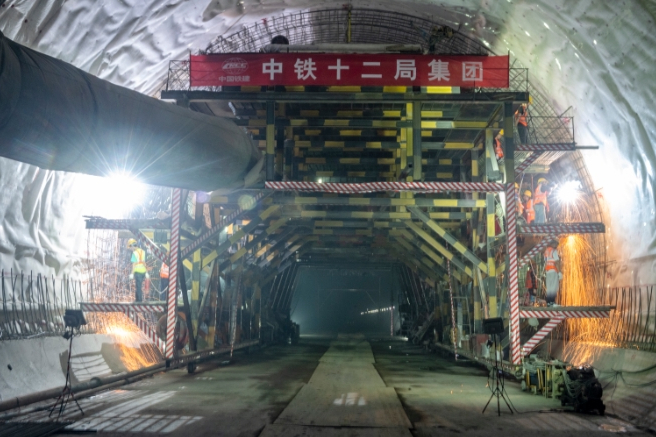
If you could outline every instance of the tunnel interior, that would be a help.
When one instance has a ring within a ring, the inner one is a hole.
[[[185,366],[190,374],[206,358],[259,346],[297,346],[319,363],[264,435],[299,425],[338,427],[351,416],[317,414],[309,398],[331,405],[364,407],[393,401],[384,422],[350,421],[347,426],[411,427],[404,397],[388,391],[395,360],[425,371],[481,376],[460,366],[402,357],[431,352],[493,368],[492,385],[505,372],[546,397],[556,397],[556,374],[562,379],[561,402],[580,410],[562,370],[594,362],[612,366],[635,349],[634,364],[643,363],[655,351],[653,287],[620,287],[620,278],[628,278],[627,265],[608,260],[618,244],[609,228],[619,226],[598,186],[600,169],[587,167],[600,145],[581,143],[578,113],[530,63],[521,63],[515,52],[500,50],[503,37],[490,41],[454,23],[471,11],[455,9],[437,18],[411,10],[397,11],[346,6],[334,8],[316,8],[260,18],[210,40],[204,48],[170,63],[155,92],[160,102],[135,99],[133,111],[117,112],[123,124],[156,117],[157,110],[190,117],[179,126],[162,118],[149,141],[118,141],[125,156],[148,155],[139,168],[147,182],[156,182],[133,209],[84,215],[86,237],[72,231],[86,247],[85,258],[13,244],[13,265],[48,266],[43,272],[3,271],[3,335],[14,340],[67,334],[59,319],[66,307],[82,308],[90,322],[79,332],[111,336],[113,344],[95,355],[113,356],[112,373],[166,363],[166,367]],[[342,60],[396,59],[396,76],[415,79],[408,59],[432,60],[432,76],[444,79],[446,62],[500,62],[504,85],[465,84],[440,86],[356,83],[322,84],[246,84],[246,60],[259,55],[273,82],[277,57],[297,58],[295,74],[312,77],[312,57],[330,59],[338,78]],[[92,157],[86,156],[64,169],[55,158],[65,155],[43,147],[58,131],[56,110],[41,126],[43,135],[21,129],[31,112],[21,106],[19,123],[0,125],[8,134],[3,156],[42,166],[42,171],[3,159],[0,164],[31,181],[12,185],[30,204],[21,217],[3,216],[8,229],[46,210],[46,198],[90,179],[53,181],[59,169],[98,174]],[[28,63],[53,62],[5,39],[23,70]],[[117,150],[99,134],[92,151],[105,163]],[[147,253],[146,278],[135,276],[134,246]],[[80,272],[80,279],[49,277],[47,272]],[[274,349],[280,360],[292,359],[294,349]],[[536,220],[539,191],[545,192],[542,218]],[[89,79],[110,96],[124,92]],[[231,79],[225,82],[211,59],[218,60]],[[77,77],[81,72],[68,64],[60,70]],[[587,407],[603,415],[603,404],[588,402]],[[519,126],[523,108],[528,108],[526,128]],[[32,227],[9,236],[38,234]],[[557,265],[548,247],[558,248]],[[183,147],[186,141],[201,146],[197,149]],[[90,198],[102,196],[87,186]],[[489,333],[491,320],[501,328]],[[232,159],[218,159],[231,149]],[[211,146],[213,134],[223,140]],[[90,93],[101,102],[103,93]]]

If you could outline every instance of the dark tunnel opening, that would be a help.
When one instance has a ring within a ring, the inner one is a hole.
[[[398,280],[391,270],[373,270],[353,269],[343,268],[327,269],[302,268],[299,272],[299,279],[290,307],[291,320],[300,325],[301,335],[323,335],[332,336],[342,333],[362,333],[368,336],[390,336],[394,325],[394,332],[399,324],[397,286]]]

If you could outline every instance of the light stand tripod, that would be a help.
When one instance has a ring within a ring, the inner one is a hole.
[[[502,370],[500,370],[498,365],[497,350],[497,334],[493,334],[494,340],[494,347],[495,363],[492,369],[493,378],[496,383],[496,387],[492,391],[492,393],[482,412],[483,413],[485,412],[492,399],[495,397],[497,398],[497,402],[498,416],[501,416],[500,409],[500,398],[502,398],[510,410],[511,414],[515,414],[514,413],[509,403],[504,394],[505,390],[505,378]]]
[[[500,398],[502,398],[510,410],[511,414],[514,414],[513,410],[510,405],[507,398],[506,399],[507,394],[504,395],[505,389],[504,385],[505,381],[503,371],[499,369],[499,366],[497,350],[497,334],[504,332],[503,318],[491,318],[482,320],[483,333],[493,335],[494,341],[494,354],[495,358],[494,365],[492,369],[492,374],[495,381],[493,382],[496,386],[492,391],[492,393],[482,412],[484,414],[488,406],[495,396],[497,399],[497,405],[498,415],[501,416]],[[490,389],[493,385],[489,385]]]
[[[62,392],[53,406],[51,407],[49,417],[50,417],[59,405],[58,419],[62,416],[71,397],[81,413],[84,415],[84,412],[76,399],[72,390],[70,374],[73,338],[76,334],[74,332],[77,328],[78,334],[81,326],[86,324],[86,321],[81,310],[71,310],[67,309],[64,316],[66,330],[62,337],[69,341],[66,376],[65,385]]]

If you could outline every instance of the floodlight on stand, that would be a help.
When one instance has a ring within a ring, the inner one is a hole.
[[[79,329],[82,326],[87,324],[84,316],[82,310],[70,309],[65,310],[64,320],[65,326],[75,329]]]

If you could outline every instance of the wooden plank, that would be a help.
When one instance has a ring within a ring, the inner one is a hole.
[[[411,432],[405,428],[367,428],[355,427],[329,428],[310,426],[269,424],[264,429],[259,437],[285,437],[294,436],[313,437],[317,436],[324,437],[412,437]]]
[[[325,437],[412,437],[412,433],[407,428],[362,428],[358,427],[352,428],[325,428],[313,426],[291,425],[284,425],[270,424],[265,427],[259,437],[284,437],[295,436],[312,437],[316,436]]]
[[[374,366],[375,360],[369,343],[359,338],[346,338],[341,340],[333,341],[329,349],[320,360],[319,364],[307,385],[303,387],[275,422],[275,425],[285,425],[323,427],[367,427],[380,429],[410,429],[412,425],[405,413],[394,388],[386,386]],[[302,435],[291,433],[284,435]],[[387,435],[379,433],[374,435]]]

